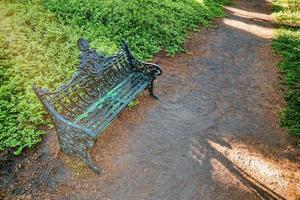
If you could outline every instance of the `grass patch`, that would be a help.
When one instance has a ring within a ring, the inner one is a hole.
[[[1,81],[0,92],[0,151],[9,148],[15,149],[15,154],[20,154],[25,148],[31,148],[40,141],[42,133],[37,127],[43,125],[49,125],[49,119],[44,119],[45,111],[31,89],[33,84],[54,89],[67,80],[76,69],[78,53],[76,42],[79,37],[85,37],[91,42],[91,46],[108,55],[116,51],[123,36],[128,42],[130,47],[137,56],[144,59],[149,59],[163,48],[171,55],[184,50],[182,46],[190,31],[196,30],[198,26],[210,26],[212,18],[223,15],[222,5],[230,0],[133,0],[129,1],[121,0],[25,0],[20,1],[0,1],[0,77]]]
[[[144,59],[149,59],[163,48],[171,55],[183,50],[182,45],[186,38],[189,31],[196,30],[198,25],[209,26],[213,17],[224,15],[223,14],[222,4],[227,3],[228,0],[143,0],[133,0],[129,1],[119,0],[91,0],[87,1],[77,0],[43,0],[45,7],[54,13],[67,24],[81,27],[84,31],[88,33],[91,40],[96,37],[106,38],[117,44],[121,41],[122,37],[126,38],[129,45],[137,55]]]
[[[285,87],[285,97],[287,104],[286,108],[282,111],[281,120],[281,125],[287,128],[288,132],[292,135],[300,137],[300,27],[300,2],[297,0],[277,0],[272,3],[274,3],[274,7],[273,11],[277,21],[281,26],[274,39],[273,40],[273,47],[275,52],[283,56],[283,60],[277,64],[284,75],[282,82]],[[299,146],[300,145],[300,141],[298,141]]]
[[[273,14],[275,17],[278,23],[279,23],[282,25],[288,26],[292,26],[297,27],[295,26],[300,26],[300,4],[299,0],[274,0],[273,3]]]
[[[131,109],[140,104],[139,100],[138,99],[134,99],[134,100],[130,102],[127,106],[130,110]]]
[[[7,148],[11,148],[15,149],[15,154],[20,154],[23,149],[32,147],[40,141],[40,136],[42,132],[37,130],[38,125],[48,124],[49,120],[45,120],[43,116],[45,113],[31,89],[31,84],[36,84],[53,88],[57,87],[59,82],[68,78],[74,69],[72,65],[76,64],[76,49],[73,45],[78,37],[74,29],[58,24],[55,15],[45,11],[39,4],[31,3],[16,3],[0,2],[0,54],[1,59],[0,66],[1,87],[0,89],[1,113],[0,120],[1,124],[0,129],[0,150]]]

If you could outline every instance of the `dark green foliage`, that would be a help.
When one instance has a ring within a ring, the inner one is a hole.
[[[22,89],[18,88],[17,85],[10,81],[10,75],[9,71],[13,66],[13,64],[9,58],[9,56],[5,49],[4,50],[5,45],[3,41],[0,41],[1,46],[0,53],[0,83],[1,81],[0,91],[0,151],[10,147],[15,149],[15,154],[19,154],[24,148],[28,147],[30,148],[40,140],[39,134],[40,136],[41,132],[39,131],[35,131],[34,126],[33,128],[23,115],[26,113],[20,113],[16,105],[22,103],[23,93]]]
[[[189,31],[194,30],[200,25],[209,26],[212,18],[223,14],[222,3],[226,3],[228,0],[217,1],[209,0],[202,1],[190,0],[133,0],[129,1],[119,0],[91,0],[87,1],[81,0],[43,0],[45,7],[57,14],[57,16],[69,25],[76,25],[80,27],[84,30],[91,40],[97,37],[109,38],[115,43],[119,43],[122,37],[126,38],[134,53],[145,59],[151,58],[153,54],[159,52],[161,48],[165,48],[170,55],[183,50],[182,45]]]
[[[0,77],[1,81],[0,92],[0,151],[6,148],[13,148],[15,154],[21,153],[24,148],[32,147],[40,141],[42,132],[37,129],[37,125],[47,125],[49,121],[42,117],[45,113],[42,106],[33,93],[31,87],[34,84],[56,88],[60,82],[67,79],[71,74],[75,66],[76,56],[74,49],[77,37],[70,28],[59,25],[55,19],[55,16],[45,12],[39,4],[23,3],[16,3],[0,2]]]
[[[281,125],[287,128],[289,133],[296,136],[300,136],[300,27],[294,27],[295,24],[299,24],[299,17],[293,18],[289,18],[289,23],[286,22],[286,19],[290,16],[299,13],[300,3],[299,1],[291,0],[277,0],[273,3],[275,4],[274,12],[276,12],[275,16],[277,17],[278,22],[283,25],[277,34],[273,41],[273,47],[275,52],[283,56],[283,60],[277,64],[278,66],[283,73],[284,74],[282,83],[284,84],[285,88],[285,98],[287,102],[287,107],[283,111],[281,117]],[[292,27],[287,25],[292,25]]]

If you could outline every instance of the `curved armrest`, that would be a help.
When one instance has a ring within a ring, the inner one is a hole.
[[[162,74],[162,70],[160,66],[155,64],[151,63],[144,62],[140,60],[131,53],[125,41],[126,40],[122,40],[122,47],[126,53],[128,57],[129,61],[132,66],[133,67],[137,69],[137,70],[149,75],[156,77],[161,75]]]
[[[50,116],[53,123],[56,128],[57,128],[58,123],[62,123],[66,125],[70,126],[74,128],[79,129],[87,133],[91,136],[95,135],[94,134],[93,132],[86,128],[78,125],[69,120],[65,118],[56,111],[52,105],[45,97],[47,95],[52,93],[47,90],[48,89],[43,89],[36,87],[38,86],[33,85],[32,88],[35,93],[39,99],[40,100]]]
[[[162,70],[161,70],[160,66],[152,63],[147,63],[140,60],[134,57],[133,64],[135,68],[136,66],[138,70],[142,71],[142,72],[156,77],[161,75],[162,74]]]

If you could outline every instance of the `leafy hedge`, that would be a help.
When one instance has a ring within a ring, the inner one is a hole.
[[[76,42],[79,37],[84,37],[91,41],[91,46],[96,47],[105,54],[110,54],[117,50],[121,38],[125,37],[134,53],[145,59],[149,59],[164,47],[170,55],[183,50],[182,45],[189,31],[195,30],[198,25],[209,26],[212,18],[223,15],[222,4],[230,0],[95,0],[24,0],[22,1],[0,1],[0,78],[1,82],[0,91],[0,151],[9,148],[13,148],[16,154],[20,154],[23,149],[32,147],[39,142],[43,132],[36,128],[42,125],[49,125],[49,119],[45,118],[45,113],[42,106],[33,93],[31,88],[33,84],[54,89],[69,78],[76,68],[78,52]]]
[[[12,3],[0,2],[0,60],[0,75],[1,79],[0,98],[1,103],[0,106],[0,150],[7,148],[11,148],[15,149],[15,154],[19,154],[24,148],[33,147],[40,139],[42,132],[35,129],[39,125],[46,124],[49,122],[43,119],[44,112],[41,105],[37,100],[31,89],[32,84],[37,84],[43,86],[47,86],[56,87],[58,82],[66,79],[74,69],[70,66],[76,63],[75,47],[71,46],[79,35],[72,29],[61,25],[57,23],[54,15],[44,10],[40,5],[28,3]]]
[[[1,36],[0,39],[0,43],[2,48],[0,50],[0,80],[1,84],[0,89],[0,128],[1,132],[0,137],[0,150],[10,147],[16,148],[15,154],[19,154],[24,147],[31,147],[39,141],[40,132],[34,131],[31,125],[25,126],[24,121],[25,121],[23,113],[19,113],[19,111],[22,106],[20,103],[21,100],[18,96],[22,91],[10,79],[10,71],[12,68],[13,64],[10,60],[7,51],[2,47],[6,47]]]
[[[282,111],[281,122],[282,126],[286,127],[288,131],[291,135],[300,136],[300,27],[295,27],[296,23],[300,25],[300,1],[296,0],[277,0],[273,2],[274,4],[274,8],[275,16],[278,22],[282,25],[281,29],[277,32],[276,36],[273,41],[273,47],[277,53],[283,55],[283,60],[277,64],[284,75],[282,83],[284,84],[286,89],[285,94],[285,98],[287,102],[287,107]],[[299,17],[290,17],[297,15]]]
[[[300,1],[298,0],[273,0],[273,14],[276,18],[277,22],[281,24],[281,25],[290,26],[300,26]]]
[[[122,37],[126,38],[135,53],[144,58],[150,58],[156,53],[160,51],[161,47],[165,48],[170,55],[183,50],[182,45],[189,31],[196,29],[199,23],[204,26],[208,26],[212,18],[223,14],[222,4],[229,0],[149,0],[132,0],[128,1],[122,0],[91,0],[87,1],[79,0],[43,0],[45,7],[54,12],[61,19],[68,24],[80,26],[84,30],[89,33],[91,39],[98,37],[107,38],[118,44]]]

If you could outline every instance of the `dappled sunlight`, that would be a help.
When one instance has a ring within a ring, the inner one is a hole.
[[[204,4],[204,0],[195,0],[196,2],[200,4]]]
[[[256,19],[267,20],[272,21],[272,16],[267,14],[260,13],[251,11],[251,12],[249,11],[240,9],[227,6],[226,5],[225,10],[226,10],[230,12],[232,14],[236,16],[237,16],[250,19]]]
[[[272,37],[273,32],[271,27],[267,27],[259,26],[254,24],[250,24],[246,23],[236,20],[225,18],[223,21],[224,24],[236,29],[237,29],[250,33],[259,37],[267,39],[271,39]]]
[[[227,144],[226,140],[220,137],[216,140],[209,137],[200,141],[192,140],[189,153],[190,157],[197,161],[200,165],[201,170],[208,169],[210,170],[211,178],[216,182],[222,183],[226,186],[235,187],[235,183],[237,184],[241,183],[259,198],[271,198],[282,199],[285,192],[289,186],[290,182],[282,172],[279,166],[276,166],[276,163],[270,161],[263,156],[257,153],[253,153],[247,150],[248,148],[231,147],[232,144],[228,145],[222,145]],[[218,141],[224,141],[221,143]]]
[[[205,161],[205,157],[208,150],[202,146],[200,145],[196,145],[197,143],[195,139],[193,139],[193,141],[190,147],[189,155],[195,160],[199,162],[200,166],[203,162],[204,159]]]
[[[212,176],[213,180],[222,184],[225,185],[226,188],[229,188],[227,187],[238,189],[240,184],[240,181],[236,177],[231,175],[232,172],[229,170],[227,168],[224,164],[217,159],[216,158],[212,158],[211,157],[210,162],[212,166]]]
[[[240,166],[247,165],[247,169],[245,170],[253,170],[257,171],[256,176],[262,177],[260,176],[268,176],[273,178],[275,177],[279,177],[280,172],[275,169],[268,161],[264,160],[263,156],[262,155],[258,155],[251,153],[244,148],[243,147],[243,152],[244,153],[240,154],[239,149],[235,148],[230,151],[227,150],[229,149],[213,141],[208,140],[208,143],[214,148],[225,156],[227,155],[227,158],[233,158],[231,161]]]

